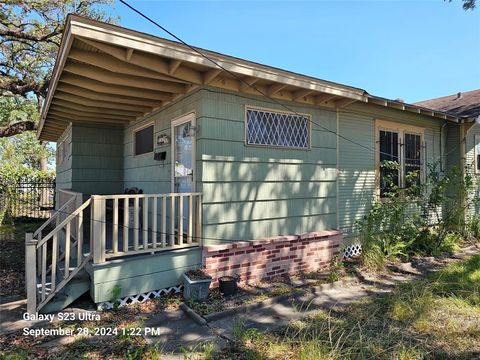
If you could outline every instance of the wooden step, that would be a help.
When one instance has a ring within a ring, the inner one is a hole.
[[[46,313],[60,311],[64,309],[90,289],[90,278],[87,272],[83,269],[74,277],[62,288],[60,292],[53,297],[39,312]]]

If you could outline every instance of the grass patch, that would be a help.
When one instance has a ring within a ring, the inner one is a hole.
[[[230,350],[215,354],[216,359],[279,359],[351,359],[440,359],[445,358],[470,359],[480,357],[480,254],[465,261],[453,264],[438,272],[430,275],[420,281],[400,285],[391,293],[365,299],[345,307],[334,308],[329,311],[319,311],[316,316],[293,322],[280,330],[268,333],[260,333],[255,329],[243,329],[235,331],[236,343]]]
[[[16,222],[15,225],[6,225],[0,226],[0,296],[24,295],[24,281],[25,259],[24,261],[25,251],[25,232],[33,232],[46,220],[32,220],[23,222]]]

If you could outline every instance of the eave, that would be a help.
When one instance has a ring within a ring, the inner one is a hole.
[[[56,141],[70,123],[105,124],[122,127],[170,104],[181,99],[195,89],[207,86],[254,95],[264,94],[274,99],[333,108],[343,108],[354,102],[371,103],[457,122],[459,119],[447,114],[372,96],[364,90],[318,79],[251,62],[202,49],[197,49],[201,54],[182,44],[142,33],[76,16],[69,16],[66,25],[46,100],[43,107],[37,136],[43,140]],[[220,65],[223,69],[216,66],[209,59]]]

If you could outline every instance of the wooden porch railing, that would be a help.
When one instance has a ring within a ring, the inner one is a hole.
[[[92,254],[94,263],[102,263],[111,258],[162,251],[175,248],[196,246],[200,245],[201,223],[201,193],[171,193],[165,194],[111,195],[92,195],[91,237],[93,245]]]
[[[27,311],[30,313],[38,311],[52,299],[88,262],[90,255],[85,252],[83,235],[84,219],[85,212],[89,210],[91,199],[81,204],[82,194],[78,193],[70,193],[72,194],[49,220],[33,233],[26,233],[26,251],[25,255],[26,273]],[[55,220],[55,227],[43,237],[43,233]]]
[[[145,253],[152,253],[179,248],[192,247],[201,245],[201,211],[202,197],[201,193],[183,193],[124,195],[93,195],[82,204],[83,194],[62,190],[61,200],[57,212],[34,233],[26,234],[26,251],[25,255],[26,273],[27,309],[29,313],[37,312],[44,306],[92,259],[94,263],[102,263],[114,258]],[[89,225],[90,235],[83,230]],[[49,225],[53,225],[55,221],[54,230],[49,230]]]

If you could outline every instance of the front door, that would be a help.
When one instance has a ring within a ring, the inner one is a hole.
[[[172,122],[172,167],[172,192],[178,193],[181,192],[193,192],[195,187],[194,178],[194,149],[195,143],[194,141],[195,117],[193,113],[184,116]]]

